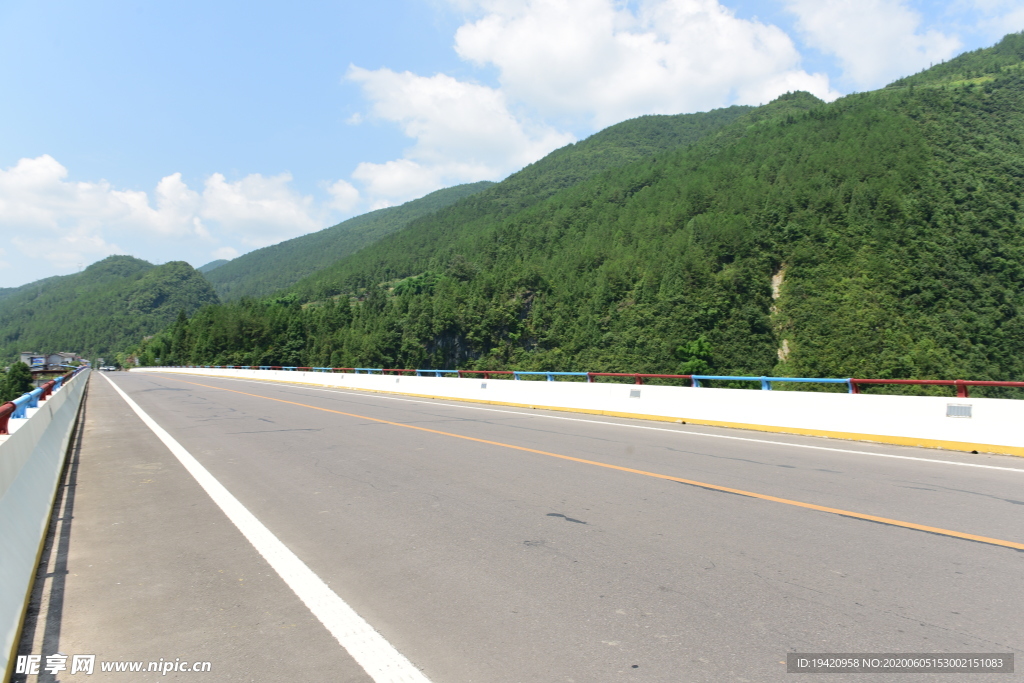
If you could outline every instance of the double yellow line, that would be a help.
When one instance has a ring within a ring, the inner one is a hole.
[[[787,505],[888,525],[1019,550],[1024,550],[1024,544],[951,530],[809,503],[658,473],[554,453],[536,449],[407,424],[256,394],[172,378],[164,378],[183,383],[238,394],[354,418],[510,449],[542,455],[583,464],[655,478]]]

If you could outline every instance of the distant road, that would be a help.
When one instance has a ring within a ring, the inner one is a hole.
[[[787,681],[786,652],[1016,652],[1018,672],[1024,667],[1024,552],[1011,546],[1024,543],[1024,458],[977,455],[409,398],[263,382],[176,375],[116,373],[108,376],[306,566],[434,683],[548,681]],[[71,547],[65,621],[68,646],[158,650],[210,659],[225,680],[370,680],[101,376],[94,378],[88,399],[95,439],[124,437],[119,445],[93,451],[89,492],[81,479]],[[93,517],[115,510],[133,527],[128,543],[117,526]],[[136,595],[113,616],[102,596]],[[936,680],[935,675],[875,675],[872,680]],[[849,511],[878,521],[852,518],[824,510]],[[91,548],[75,552],[75,533]],[[120,573],[129,589],[112,586]],[[118,460],[101,471],[103,457]],[[966,540],[945,531],[989,540]]]

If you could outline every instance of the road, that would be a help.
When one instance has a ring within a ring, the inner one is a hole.
[[[102,659],[210,660],[214,674],[179,673],[131,680],[372,680],[106,380],[110,378],[327,586],[434,683],[762,681],[786,680],[786,652],[971,653],[1024,652],[1024,462],[1020,459],[419,399],[274,383],[168,374],[116,373],[91,379],[82,439],[67,492],[75,508],[63,555],[54,550],[49,571],[67,565],[56,614],[37,617],[35,652],[48,622],[50,643],[65,653],[94,652]],[[876,674],[872,680],[937,680],[934,674]],[[815,680],[851,680],[849,675],[818,675]],[[827,510],[871,516],[873,521]]]

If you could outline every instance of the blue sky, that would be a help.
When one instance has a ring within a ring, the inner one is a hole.
[[[964,51],[990,45],[1007,33],[1024,29],[1024,5],[1018,0],[905,1],[897,0],[642,0],[437,0],[376,2],[108,2],[0,0],[0,288],[71,272],[113,253],[129,253],[156,263],[184,259],[196,266],[322,228],[371,209],[400,203],[445,186],[484,179],[498,180],[556,148],[624,119],[647,113],[677,113],[764,102],[788,90],[806,89],[825,99],[874,88]]]

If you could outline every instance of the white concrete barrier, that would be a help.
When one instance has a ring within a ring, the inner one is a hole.
[[[206,368],[135,368],[132,372],[161,372],[280,381],[417,396],[708,425],[957,450],[1000,453],[1024,456],[1024,401],[1006,399],[922,397],[814,392],[700,388],[581,382],[421,377],[304,371],[211,369]]]
[[[86,369],[78,374],[53,394],[25,419],[11,419],[11,434],[0,441],[0,672],[6,672],[5,681],[11,675],[21,622],[35,575],[65,457],[90,370]]]

